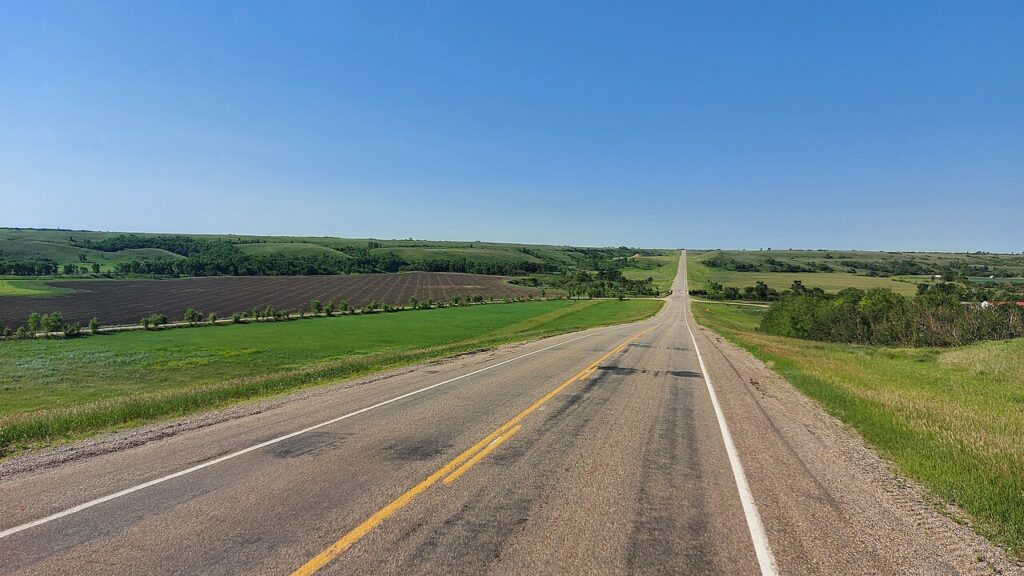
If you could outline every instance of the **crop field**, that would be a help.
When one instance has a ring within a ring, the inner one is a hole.
[[[162,313],[172,320],[180,318],[187,306],[223,317],[257,307],[263,308],[269,305],[281,310],[307,310],[312,299],[330,302],[346,301],[350,306],[361,307],[370,302],[404,305],[413,297],[423,300],[447,301],[452,296],[480,295],[488,299],[541,294],[539,290],[508,284],[505,277],[454,273],[407,272],[403,273],[332,276],[212,277],[156,280],[76,280],[47,282],[50,286],[73,292],[51,296],[0,295],[0,322],[12,328],[24,323],[30,313],[62,312],[67,321],[85,323],[96,316],[105,324],[134,324],[148,314]]]
[[[846,272],[743,272],[707,267],[702,261],[714,256],[717,252],[708,252],[702,253],[688,252],[687,267],[691,289],[703,288],[709,280],[725,285],[740,288],[753,285],[759,280],[780,291],[789,289],[794,281],[799,280],[807,287],[819,287],[828,292],[836,292],[849,287],[865,289],[874,288],[887,288],[904,295],[914,295],[917,290],[915,283],[897,280],[891,278],[864,276]],[[742,252],[732,251],[725,253],[731,256]]]
[[[1020,383],[1024,381],[1024,339],[982,343],[951,349],[901,348],[835,344],[786,338],[760,333],[757,328],[763,309],[719,303],[693,303],[696,320],[756,355],[808,396],[820,403],[828,412],[855,428],[866,440],[907,475],[968,513],[976,530],[1007,545],[1018,558],[1024,557],[1024,446],[1024,395]]]
[[[103,429],[179,415],[246,399],[493,346],[597,326],[638,320],[656,313],[664,303],[659,300],[560,300],[489,304],[363,315],[114,334],[76,339],[31,340],[0,342],[0,456],[15,449],[62,439],[78,437]]]

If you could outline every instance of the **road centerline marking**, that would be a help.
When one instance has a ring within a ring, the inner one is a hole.
[[[520,423],[508,431],[491,442],[484,448],[449,475],[442,480],[445,485],[449,485],[463,475],[476,464],[499,446],[518,432],[523,427]]]
[[[625,326],[615,326],[566,340],[442,381],[345,414],[337,417],[239,450],[201,463],[136,485],[33,520],[0,531],[0,540],[28,529],[33,528],[139,491],[201,470],[255,451],[316,430],[404,399],[502,366],[533,355],[567,344],[623,328]]]
[[[441,479],[451,474],[462,464],[490,446],[498,447],[493,443],[514,428],[518,431],[520,421],[566,388],[597,368],[599,364],[615,354],[623,350],[632,342],[662,324],[639,331],[550,391],[531,405],[419,483],[379,510],[328,547],[293,572],[291,576],[307,576],[313,574],[328,564],[343,553],[381,523],[406,505]]]

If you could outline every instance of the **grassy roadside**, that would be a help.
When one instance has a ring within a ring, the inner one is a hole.
[[[720,304],[693,303],[693,311],[697,321],[758,357],[833,415],[852,426],[885,457],[894,462],[901,473],[923,484],[943,499],[954,503],[970,515],[973,527],[982,534],[1007,546],[1016,558],[1024,558],[1024,428],[1024,339],[983,343],[952,349],[914,349],[834,344],[777,337],[757,332],[761,309]]]
[[[638,320],[654,314],[664,304],[657,300],[609,300],[573,301],[559,300],[486,305],[272,323],[109,335],[83,339],[17,341],[0,344],[0,455],[89,435],[96,432],[188,414],[236,402],[484,348],[597,326]]]

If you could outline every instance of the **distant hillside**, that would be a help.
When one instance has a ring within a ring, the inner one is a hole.
[[[631,295],[652,295],[668,290],[663,278],[674,269],[675,251],[621,247],[602,248],[450,241],[356,239],[325,237],[292,237],[101,232],[72,230],[0,228],[0,277],[104,277],[108,278],[143,277],[325,275],[411,271],[448,272],[516,276],[542,276],[528,280],[525,285],[558,287],[575,294],[598,296]],[[639,261],[636,256],[653,258],[670,256],[667,260]],[[645,271],[671,265],[659,274]],[[9,286],[9,293],[20,287]]]

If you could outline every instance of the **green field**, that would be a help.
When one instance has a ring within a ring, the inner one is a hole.
[[[82,435],[104,429],[178,415],[228,403],[478,349],[600,325],[631,321],[653,315],[663,304],[656,300],[602,300],[576,301],[558,300],[484,305],[279,322],[128,333],[67,340],[35,340],[0,342],[0,452]]]
[[[704,287],[708,281],[714,281],[726,286],[741,288],[753,285],[760,280],[780,291],[789,289],[794,281],[801,280],[806,287],[819,287],[828,292],[836,292],[849,287],[865,289],[874,288],[888,288],[900,294],[913,295],[917,290],[915,283],[900,281],[890,278],[863,276],[845,272],[740,272],[708,267],[702,262],[718,253],[713,251],[700,253],[688,252],[687,267],[690,289],[698,289]],[[733,256],[740,252],[732,251],[728,255]]]
[[[695,319],[754,354],[833,415],[855,428],[862,436],[903,473],[969,513],[975,530],[1008,546],[1018,558],[1024,557],[1024,400],[1024,339],[983,343],[952,349],[905,349],[823,343],[770,336],[756,331],[763,309],[719,303],[693,303]]]
[[[35,279],[0,279],[0,296],[42,296],[57,295],[71,292],[71,289],[53,287],[49,285],[45,280]]]
[[[628,259],[638,267],[626,267],[622,269],[622,275],[631,280],[642,280],[652,276],[655,285],[659,291],[666,293],[670,290],[678,269],[679,255],[676,251],[665,255],[655,256],[635,256]]]
[[[265,242],[246,244],[239,244],[238,246],[241,251],[248,254],[279,254],[293,256],[318,256],[323,255],[340,258],[350,258],[350,256],[332,248],[318,244],[297,241],[295,242]]]
[[[473,247],[384,247],[371,250],[375,253],[393,253],[402,258],[412,261],[434,259],[443,259],[448,260],[463,259],[472,262],[522,263],[520,262],[541,263],[545,262],[541,258],[513,250],[484,246]]]

